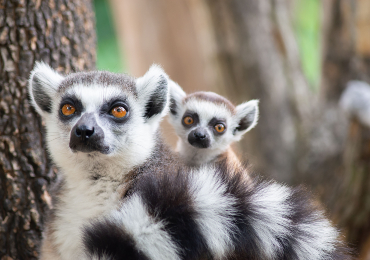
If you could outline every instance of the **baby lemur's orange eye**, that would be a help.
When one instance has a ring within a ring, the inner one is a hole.
[[[219,133],[220,133],[224,132],[225,128],[224,124],[220,124],[222,123],[215,125],[215,130]]]
[[[75,107],[70,104],[65,104],[64,106],[63,104],[62,110],[61,110],[63,114],[63,115],[68,116],[74,114],[76,109],[75,108]]]
[[[127,112],[125,108],[121,106],[118,106],[114,108],[111,111],[112,115],[117,118],[122,118],[126,116]]]
[[[183,120],[186,125],[190,125],[194,123],[194,119],[192,117],[188,116],[183,119]]]

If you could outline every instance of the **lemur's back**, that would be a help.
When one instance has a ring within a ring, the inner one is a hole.
[[[302,188],[291,189],[273,182],[265,182],[258,179],[245,179],[245,168],[240,165],[236,168],[225,161],[219,161],[216,167],[205,166],[190,172],[185,166],[166,168],[166,163],[160,163],[153,167],[144,167],[125,198],[122,207],[108,216],[85,227],[84,238],[86,248],[91,255],[98,259],[108,255],[114,259],[160,259],[311,259],[331,259],[339,260],[350,259],[346,246],[338,239],[339,233],[312,202],[306,190]],[[166,159],[159,155],[158,159]],[[163,154],[167,154],[167,150]]]

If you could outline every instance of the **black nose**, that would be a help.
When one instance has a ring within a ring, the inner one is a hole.
[[[195,137],[201,139],[205,139],[206,137],[206,136],[205,132],[203,132],[195,131],[194,134]]]
[[[206,148],[210,147],[211,141],[210,137],[206,130],[200,127],[191,131],[188,136],[188,140],[189,144],[195,147],[200,148]]]
[[[83,141],[84,141],[89,138],[94,134],[94,127],[89,127],[85,125],[81,125],[81,126],[76,127],[75,131],[75,135]]]
[[[109,146],[105,144],[104,136],[104,132],[102,128],[96,122],[94,114],[90,113],[83,114],[71,131],[70,140],[69,146],[73,152],[81,152],[88,153],[96,151],[105,154],[109,153]]]

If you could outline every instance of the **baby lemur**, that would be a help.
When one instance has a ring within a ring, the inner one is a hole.
[[[257,124],[259,111],[258,106],[258,100],[251,100],[235,107],[229,100],[213,92],[197,92],[187,95],[178,84],[170,80],[169,82],[171,103],[169,120],[179,137],[176,149],[183,160],[189,165],[196,166],[221,160],[226,158],[234,162],[238,160],[229,146],[235,141],[239,141],[244,134],[253,128]]]
[[[205,259],[351,259],[339,239],[339,233],[325,217],[323,213],[314,206],[306,192],[301,189],[292,189],[274,182],[253,181],[253,186],[243,180],[244,167],[232,167],[227,164],[209,165],[191,169],[182,165],[180,160],[163,144],[158,131],[158,125],[168,109],[169,103],[168,77],[159,66],[153,65],[144,76],[136,79],[127,75],[95,71],[78,73],[62,76],[43,63],[37,63],[29,78],[29,91],[32,104],[45,121],[47,146],[53,160],[59,169],[59,180],[53,195],[53,207],[47,220],[41,251],[41,259],[154,259],[158,260]]]

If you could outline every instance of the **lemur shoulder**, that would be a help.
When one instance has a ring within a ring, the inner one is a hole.
[[[347,252],[347,248],[340,240],[339,233],[321,211],[315,208],[305,191],[298,188],[292,189],[274,182],[266,182],[253,179],[253,186],[242,179],[245,169],[224,163],[191,169],[183,165],[179,159],[161,140],[157,127],[169,107],[168,77],[160,67],[153,65],[144,76],[136,79],[126,75],[106,72],[84,72],[61,76],[44,63],[37,63],[30,76],[29,89],[32,104],[45,121],[47,146],[54,163],[59,167],[60,182],[53,199],[54,207],[47,221],[41,251],[41,259],[237,259],[351,259]]]
[[[227,99],[213,92],[196,92],[187,95],[178,84],[171,80],[169,81],[171,102],[169,120],[179,138],[177,144],[176,150],[187,165],[194,166],[199,166],[203,164],[215,163],[226,160],[228,163],[239,165],[240,163],[239,159],[231,147],[231,144],[241,139],[244,134],[256,126],[259,114],[258,104],[258,100],[254,100],[235,106]]]

